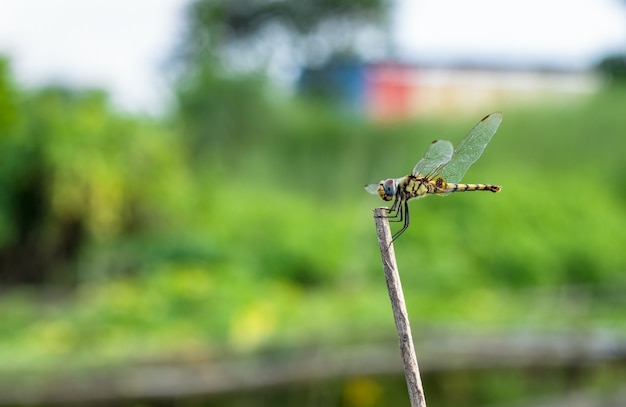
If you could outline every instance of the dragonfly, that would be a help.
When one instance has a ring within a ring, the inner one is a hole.
[[[477,161],[492,138],[499,126],[503,117],[501,112],[496,112],[486,116],[477,124],[468,133],[454,149],[452,143],[446,140],[434,140],[427,149],[423,157],[415,166],[410,175],[399,178],[391,178],[375,183],[365,185],[366,191],[372,194],[378,195],[385,201],[395,200],[387,216],[392,222],[404,222],[403,227],[391,237],[393,243],[409,226],[409,214],[408,201],[424,197],[428,195],[437,195],[444,196],[454,192],[477,191],[490,191],[495,193],[501,190],[500,186],[492,184],[476,184],[460,183],[467,170]]]

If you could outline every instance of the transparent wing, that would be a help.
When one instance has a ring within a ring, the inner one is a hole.
[[[376,195],[378,195],[378,190],[379,184],[377,183],[375,184],[369,184],[365,185],[365,190],[370,193]]]
[[[420,174],[424,176],[430,173],[435,169],[446,163],[452,158],[454,149],[451,143],[445,140],[436,140],[431,143],[424,156],[415,166],[412,171],[413,176]]]
[[[460,182],[465,174],[472,164],[476,162],[495,133],[502,120],[502,113],[496,112],[483,118],[461,141],[455,150],[450,160],[434,170],[431,175],[436,176],[441,176],[446,182],[455,183]]]

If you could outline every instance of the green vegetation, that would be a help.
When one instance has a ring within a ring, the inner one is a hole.
[[[408,172],[432,138],[460,139],[479,117],[432,119],[397,125],[370,125],[359,118],[339,117],[324,107],[275,95],[255,82],[219,85],[227,88],[240,87],[249,104],[236,113],[224,111],[218,128],[190,134],[188,121],[163,122],[115,113],[103,93],[52,88],[25,91],[13,85],[5,63],[0,82],[0,162],[0,234],[1,280],[11,288],[0,298],[0,357],[3,371],[38,369],[59,363],[98,364],[167,357],[207,357],[313,343],[345,343],[374,340],[383,332],[394,333],[378,256],[371,209],[382,202],[363,191],[362,184]],[[527,327],[590,329],[608,324],[626,333],[623,313],[626,259],[625,171],[623,167],[624,89],[612,89],[568,108],[505,109],[505,121],[484,155],[465,178],[469,181],[498,183],[504,187],[500,194],[477,193],[411,202],[412,225],[395,245],[410,313],[416,324],[431,326],[466,323],[491,329]]]
[[[355,54],[358,30],[382,23],[389,1],[291,2],[276,0],[255,3],[197,0],[188,9],[188,30],[177,52],[178,73],[174,81],[175,106],[160,118],[117,112],[104,91],[53,86],[27,90],[15,82],[8,61],[0,58],[0,394],[17,382],[18,397],[39,385],[63,383],[62,377],[89,377],[103,367],[115,373],[131,366],[209,365],[216,361],[244,360],[254,365],[264,358],[286,359],[303,349],[341,350],[356,345],[396,342],[395,332],[376,240],[372,210],[384,202],[364,191],[363,184],[407,174],[435,137],[457,142],[489,110],[503,110],[505,121],[482,157],[466,175],[466,181],[501,184],[502,192],[456,194],[446,198],[433,197],[410,203],[412,225],[394,245],[417,344],[432,332],[462,342],[475,335],[489,339],[518,336],[522,339],[548,332],[587,340],[599,332],[602,343],[626,337],[626,254],[626,168],[623,162],[626,90],[613,64],[599,66],[615,75],[612,87],[592,96],[578,96],[567,102],[497,106],[475,114],[424,117],[407,123],[379,124],[342,110],[331,102],[284,95],[260,73],[276,57],[266,44],[282,40],[281,57],[308,65]],[[525,397],[531,388],[544,392],[571,387],[582,366],[558,366],[554,369],[508,369],[505,365],[476,370],[464,365],[450,371],[428,371],[424,376],[429,405],[485,405]],[[324,378],[323,391],[308,398],[308,405],[331,405],[323,400],[341,400],[347,406],[390,405],[406,403],[405,383],[395,377]],[[309,383],[295,383],[289,390],[267,389],[256,405],[301,404]],[[587,377],[597,388],[608,389],[623,376],[623,369],[602,360]],[[222,405],[253,405],[226,401]]]

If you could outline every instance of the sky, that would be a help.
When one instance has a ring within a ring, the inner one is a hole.
[[[5,0],[0,5],[0,53],[9,57],[17,80],[25,86],[38,86],[52,82],[84,87],[100,87],[108,90],[115,104],[126,110],[137,112],[154,112],[163,108],[170,94],[165,69],[184,28],[184,12],[189,0]],[[406,61],[443,63],[447,62],[494,63],[585,69],[607,53],[626,50],[626,0],[395,0],[390,23],[394,55]]]
[[[175,46],[182,36],[185,0],[0,0],[0,54],[9,56],[14,73],[20,82],[27,86],[37,86],[52,82],[68,83],[74,86],[107,88],[115,103],[124,109],[137,112],[150,112],[162,108],[162,101],[168,97],[168,84],[164,74],[165,68]]]
[[[445,61],[450,60],[488,60],[530,65],[542,64],[555,67],[583,68],[596,61],[608,52],[626,52],[626,0],[453,0],[403,0],[394,17],[396,36],[403,55],[414,56],[420,55],[426,59]]]

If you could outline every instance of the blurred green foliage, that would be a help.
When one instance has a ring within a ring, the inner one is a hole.
[[[10,124],[0,137],[0,154],[3,166],[0,175],[2,194],[0,201],[0,281],[35,283],[75,283],[84,272],[72,267],[95,245],[117,245],[127,237],[135,237],[160,229],[160,223],[168,219],[167,211],[176,209],[177,191],[184,187],[185,170],[184,159],[173,133],[164,126],[147,119],[131,118],[112,111],[104,92],[73,90],[57,87],[48,87],[34,92],[8,88],[1,96],[14,111],[4,110],[5,122]],[[5,68],[3,82],[11,83]]]
[[[609,79],[618,82],[624,82],[626,79],[626,54],[613,54],[605,57],[597,64],[597,70],[601,72],[606,75]]]
[[[0,276],[5,293],[0,300],[0,369],[7,371],[71,363],[82,364],[120,363],[148,358],[210,359],[284,346],[373,340],[394,334],[371,212],[381,201],[363,191],[363,184],[408,173],[433,138],[445,138],[457,143],[481,116],[440,117],[399,124],[373,124],[333,112],[332,107],[287,97],[252,76],[245,80],[205,76],[201,85],[212,92],[189,91],[180,95],[180,111],[169,121],[115,112],[103,92],[62,88],[20,89],[3,61],[0,72]],[[624,246],[626,239],[626,174],[623,166],[624,88],[614,88],[567,106],[504,107],[505,121],[480,161],[467,173],[466,181],[502,184],[500,194],[471,193],[411,202],[412,225],[395,245],[411,317],[424,326],[463,323],[486,327],[542,326],[586,329],[611,324],[615,329],[626,330],[621,292],[626,285]],[[31,289],[8,284],[32,283]]]
[[[159,119],[116,111],[104,91],[53,86],[27,90],[16,83],[7,60],[0,61],[0,378],[23,374],[30,382],[65,369],[167,361],[212,361],[278,349],[364,343],[395,338],[371,211],[383,202],[363,191],[363,184],[407,174],[435,137],[458,142],[483,114],[444,115],[395,124],[374,124],[330,104],[285,95],[247,65],[252,61],[268,64],[274,51],[262,46],[277,28],[290,32],[291,56],[304,64],[349,52],[352,39],[327,29],[329,20],[339,19],[345,30],[384,18],[385,1],[260,2],[255,9],[243,1],[196,1],[190,9],[190,22],[175,90],[178,107]],[[502,184],[500,194],[470,193],[410,202],[412,224],[395,245],[410,316],[419,330],[461,325],[464,330],[523,332],[528,329],[575,332],[608,329],[622,338],[626,333],[624,290],[626,286],[626,168],[623,164],[626,89],[615,80],[613,87],[569,103],[493,106],[506,114],[503,124],[483,156],[466,175],[466,181]],[[519,371],[510,377],[491,371],[484,386],[467,387],[474,372],[456,372],[427,384],[431,390],[445,383],[448,405],[489,394],[503,400],[521,393]],[[389,404],[395,394],[405,400],[404,383],[391,395],[379,379],[351,378],[340,390],[346,405]]]

